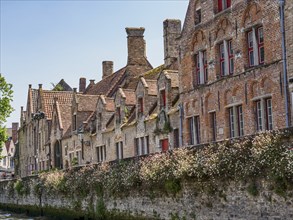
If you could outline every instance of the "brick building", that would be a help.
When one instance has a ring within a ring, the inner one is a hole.
[[[191,0],[189,5],[180,39],[180,96],[184,109],[185,119],[183,129],[183,143],[193,145],[253,134],[260,131],[281,128],[285,127],[285,118],[286,114],[282,74],[283,67],[281,41],[279,7],[278,1],[225,1],[217,0],[199,1]]]
[[[293,100],[293,67],[292,58],[293,48],[292,1],[285,1],[284,9],[286,61],[283,57],[279,1],[235,0],[231,1],[215,0],[190,0],[183,28],[179,20],[168,19],[163,22],[164,38],[164,63],[154,69],[146,58],[144,28],[126,28],[127,37],[128,57],[126,66],[114,72],[114,65],[112,61],[103,61],[102,79],[96,83],[93,79],[86,86],[86,78],[80,78],[78,91],[69,87],[64,81],[59,81],[67,91],[60,92],[29,88],[26,113],[22,110],[21,126],[19,133],[21,175],[29,175],[34,170],[38,171],[52,167],[65,168],[72,166],[109,161],[165,151],[183,146],[201,144],[249,135],[266,130],[278,129],[286,127],[286,116],[292,117],[290,100]],[[284,86],[284,68],[285,60],[288,77],[288,101],[286,101]]]

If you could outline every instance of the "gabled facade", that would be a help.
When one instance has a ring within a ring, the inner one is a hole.
[[[191,0],[189,4],[183,29],[180,40],[181,53],[180,58],[180,85],[181,101],[184,107],[185,118],[183,132],[184,144],[193,145],[249,135],[265,130],[270,130],[285,127],[284,93],[282,83],[282,53],[278,1],[221,1],[210,0],[206,2]]]

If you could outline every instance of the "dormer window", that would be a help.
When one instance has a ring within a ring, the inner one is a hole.
[[[161,109],[162,109],[166,107],[166,94],[165,90],[161,90],[160,93],[160,101],[161,105],[160,103]]]
[[[218,12],[220,12],[230,7],[231,7],[231,0],[218,0]]]
[[[143,107],[144,102],[143,104],[143,98],[141,97],[139,98],[138,99],[138,112],[139,114],[143,114],[144,110],[144,105]]]

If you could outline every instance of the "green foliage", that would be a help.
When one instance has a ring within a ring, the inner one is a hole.
[[[14,190],[21,196],[30,194],[29,193],[29,187],[27,183],[25,183],[21,180],[17,180],[14,184]]]
[[[64,91],[64,87],[63,89],[62,85],[58,84],[56,86],[53,82],[52,84],[51,82],[52,88],[53,86],[52,91]]]
[[[256,196],[258,196],[259,192],[257,185],[258,184],[254,181],[250,183],[247,188],[247,192],[251,195],[255,197]]]
[[[169,193],[175,196],[181,189],[181,187],[180,180],[174,179],[176,180],[171,179],[169,180],[167,180],[164,185],[165,186],[165,190]]]
[[[96,208],[96,215],[98,219],[105,219],[106,217],[106,210],[107,212],[105,204],[102,198],[101,198],[97,201]]]
[[[1,147],[3,142],[5,142],[7,138],[6,129],[4,125],[4,122],[5,124],[7,118],[9,117],[13,110],[12,106],[11,105],[12,100],[13,97],[12,84],[7,83],[4,77],[3,77],[0,72],[0,153],[1,151]]]
[[[73,166],[77,166],[78,164],[78,158],[76,157],[74,157],[71,162],[72,167]]]
[[[225,141],[221,143],[208,145],[202,148],[180,148],[169,152],[156,154],[136,160],[122,160],[115,163],[102,163],[98,165],[89,165],[85,167],[77,167],[63,171],[55,171],[39,174],[42,189],[49,193],[61,193],[62,195],[81,199],[90,197],[94,191],[100,200],[106,197],[124,197],[129,195],[134,192],[145,193],[151,198],[155,197],[161,192],[166,192],[170,195],[174,196],[181,191],[182,181],[188,180],[194,188],[195,194],[204,193],[209,196],[218,196],[226,201],[225,188],[225,184],[229,184],[230,181],[241,181],[246,182],[250,180],[246,188],[248,193],[254,196],[258,196],[259,190],[257,181],[262,178],[272,184],[272,189],[277,194],[285,197],[288,190],[291,190],[293,186],[293,158],[292,153],[283,142],[284,134],[276,132],[264,132],[252,138],[245,138],[242,140]]]

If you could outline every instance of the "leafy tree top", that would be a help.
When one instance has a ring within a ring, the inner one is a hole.
[[[6,141],[7,138],[6,129],[4,125],[7,119],[10,115],[12,113],[13,109],[11,105],[12,100],[13,97],[12,84],[6,82],[5,78],[0,74],[0,149],[1,147],[3,142]],[[1,152],[1,148],[0,150]]]

